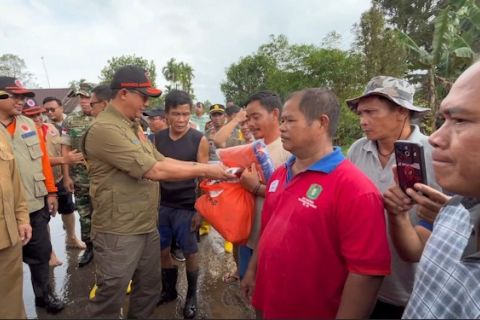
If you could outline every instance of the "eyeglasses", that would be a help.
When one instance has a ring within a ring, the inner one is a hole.
[[[47,113],[54,112],[59,108],[45,108],[45,109]]]
[[[141,96],[145,104],[146,101],[147,102],[149,97],[147,95],[140,91],[131,89],[132,90],[127,90],[127,91],[138,95]]]
[[[103,101],[92,101],[94,102],[90,102],[90,106],[93,108],[94,108],[96,104],[103,103]]]

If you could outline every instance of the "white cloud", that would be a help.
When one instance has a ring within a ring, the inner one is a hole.
[[[52,87],[64,87],[69,81],[84,78],[90,81],[97,81],[101,69],[111,57],[126,54],[136,54],[156,63],[158,76],[157,83],[162,87],[165,83],[160,70],[171,57],[189,63],[194,69],[194,90],[199,99],[220,102],[224,99],[220,89],[220,83],[225,77],[225,69],[241,57],[251,53],[268,40],[270,34],[285,34],[291,43],[307,43],[320,44],[322,39],[328,32],[335,30],[343,35],[346,47],[352,39],[350,31],[353,23],[358,21],[361,13],[369,7],[369,0],[308,1],[304,0],[272,1],[237,0],[227,1],[201,0],[173,1],[136,0],[82,1],[78,0],[56,1],[36,1],[2,0],[2,17],[0,21],[0,41],[2,50],[0,54],[13,53],[23,58],[29,70],[36,75],[38,84],[48,87],[41,58],[45,59]]]

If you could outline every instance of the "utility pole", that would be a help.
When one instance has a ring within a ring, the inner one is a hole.
[[[43,56],[41,56],[41,61],[42,59],[43,66],[45,73],[49,89],[50,88],[51,88],[49,79],[48,72],[46,66],[45,60]]]

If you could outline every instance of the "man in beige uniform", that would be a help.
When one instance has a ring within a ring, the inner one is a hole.
[[[15,162],[14,156],[8,141],[2,133],[0,133],[0,179],[0,296],[0,319],[11,318],[26,318],[23,300],[23,280],[22,247],[31,239],[31,227],[29,223],[29,216],[18,169]],[[4,99],[8,97],[5,91],[0,91],[0,99]]]
[[[98,116],[85,135],[83,142],[83,150],[89,166],[90,192],[93,208],[91,237],[93,244],[96,269],[97,290],[95,298],[91,300],[87,306],[87,312],[90,317],[111,318],[118,318],[125,298],[124,292],[131,278],[134,284],[130,299],[128,317],[137,318],[145,318],[151,315],[160,295],[160,243],[157,227],[157,213],[159,201],[159,180],[178,180],[199,177],[210,177],[218,179],[234,178],[220,166],[180,161],[163,157],[141,132],[137,121],[148,104],[148,98],[159,96],[162,91],[153,88],[143,69],[135,66],[124,66],[116,72],[111,83],[112,93],[111,104]]]
[[[12,77],[0,76],[0,90],[5,91],[9,94],[9,98],[0,100],[0,130],[7,139],[12,148],[19,169],[28,210],[32,229],[32,238],[23,248],[23,261],[28,264],[31,274],[31,281],[35,297],[35,305],[51,313],[60,312],[64,307],[64,303],[55,296],[53,288],[50,284],[49,260],[52,249],[48,231],[48,224],[51,216],[55,216],[58,204],[55,184],[44,140],[41,138],[42,132],[37,129],[33,121],[27,117],[18,114],[18,110],[23,108],[25,97],[33,97],[35,93],[23,87],[20,81]]]

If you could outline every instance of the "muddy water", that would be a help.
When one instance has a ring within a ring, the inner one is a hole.
[[[200,269],[198,289],[198,309],[197,318],[202,319],[212,318],[217,319],[222,318],[227,319],[254,318],[254,312],[242,296],[238,283],[228,284],[223,283],[222,276],[234,268],[233,256],[224,252],[223,247],[223,239],[213,230],[209,235],[203,236],[199,245],[200,251]],[[85,318],[84,310],[88,300],[88,294],[94,283],[94,263],[78,269],[78,257],[82,250],[65,248],[65,232],[62,226],[61,216],[56,216],[50,223],[52,244],[59,259],[63,261],[63,265],[51,269],[51,279],[57,293],[66,303],[66,307],[60,314],[52,315],[45,313],[43,309],[36,308],[34,304],[34,297],[30,282],[30,273],[28,267],[24,263],[24,301],[28,318],[37,318],[41,319],[52,318],[62,319],[69,318]],[[187,289],[184,263],[178,263],[179,269],[179,277],[177,287],[179,294],[177,300],[157,308],[151,317],[162,319],[182,318],[182,310]],[[126,297],[123,314],[127,314],[128,302],[128,295]]]

